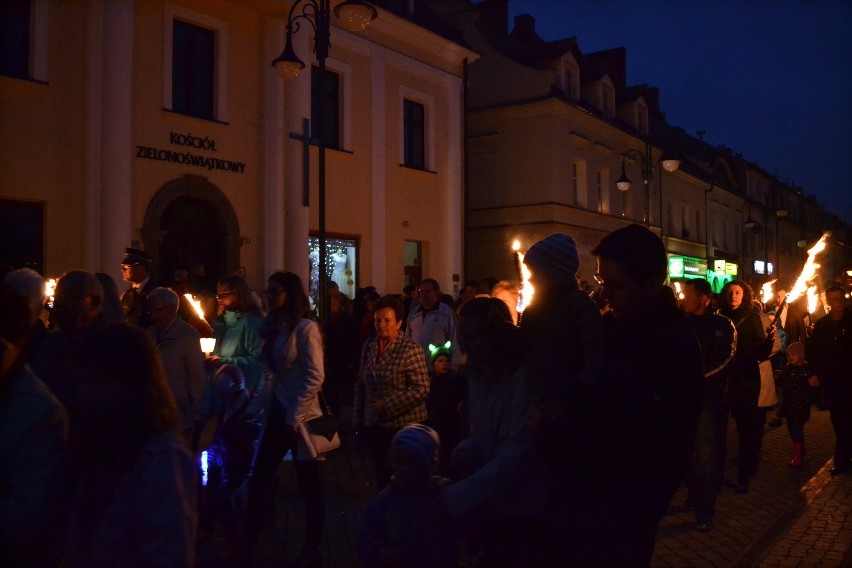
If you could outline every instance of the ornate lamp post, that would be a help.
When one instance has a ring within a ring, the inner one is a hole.
[[[625,192],[629,190],[632,184],[631,180],[626,175],[626,164],[627,160],[632,160],[640,163],[644,188],[644,216],[643,220],[646,225],[650,225],[650,184],[653,178],[652,145],[646,141],[643,152],[633,148],[622,154],[622,171],[621,175],[615,184],[620,191]],[[663,169],[669,172],[675,172],[680,166],[680,160],[666,155],[661,157],[660,162]],[[661,219],[660,226],[662,234],[662,200],[660,213]]]
[[[325,136],[325,120],[326,116],[324,89],[326,66],[330,45],[330,18],[333,13],[341,27],[349,31],[358,32],[363,31],[378,14],[376,9],[368,3],[361,0],[344,0],[331,9],[331,0],[296,0],[291,6],[288,16],[286,40],[284,50],[271,64],[284,79],[295,79],[306,65],[296,54],[292,45],[292,36],[299,31],[302,21],[309,23],[314,31],[314,50],[318,63],[319,74],[317,86],[321,95],[317,99],[318,103],[316,136],[314,140],[318,148],[318,195],[319,285],[317,305],[320,318],[324,320],[328,314],[326,259],[326,168],[325,153],[327,142]]]

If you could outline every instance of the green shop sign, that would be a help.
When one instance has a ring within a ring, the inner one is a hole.
[[[707,273],[708,266],[705,260],[697,258],[677,255],[669,255],[668,260],[668,274],[670,278],[705,278]]]

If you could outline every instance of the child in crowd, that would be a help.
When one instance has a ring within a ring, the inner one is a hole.
[[[201,529],[212,529],[217,517],[221,517],[227,528],[235,528],[238,521],[233,499],[236,491],[248,476],[254,452],[254,444],[260,429],[257,404],[251,392],[246,389],[244,376],[239,368],[231,364],[225,364],[218,368],[213,379],[213,392],[219,403],[218,424],[210,447],[207,451],[208,477],[206,502],[202,508]]]
[[[436,468],[440,443],[438,434],[431,428],[420,423],[403,427],[393,438],[390,449],[390,458],[393,475],[393,481],[365,506],[357,547],[360,560],[367,567],[389,567],[424,568],[457,566],[459,543],[458,530],[451,521],[436,523],[429,521],[427,511],[435,507],[440,495],[443,479],[432,475]]]
[[[809,387],[818,387],[818,382],[805,361],[805,349],[803,344],[798,341],[787,346],[787,365],[780,374],[777,380],[778,385],[782,387],[784,394],[781,404],[781,416],[786,418],[788,430],[794,446],[793,456],[788,465],[792,467],[801,467],[805,450],[804,445],[804,424],[809,419],[811,398]]]
[[[451,369],[451,345],[448,341],[445,345],[436,346],[429,344],[432,366],[430,373],[430,390],[426,403],[428,415],[427,424],[436,430],[441,442],[439,453],[438,474],[444,477],[454,478],[450,471],[450,457],[454,448],[461,439],[463,418],[462,414],[465,396],[464,387],[459,376]]]

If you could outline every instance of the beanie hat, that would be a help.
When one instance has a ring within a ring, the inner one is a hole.
[[[560,233],[554,233],[532,245],[524,257],[524,263],[537,270],[546,274],[559,282],[573,282],[579,269],[580,262],[575,240],[571,236]]]
[[[440,443],[439,436],[435,430],[423,424],[411,424],[401,429],[393,438],[391,442],[390,448],[404,448],[410,451],[419,458],[421,464],[431,472],[436,468],[438,456],[438,451]]]
[[[787,350],[787,354],[797,354],[804,359],[805,353],[805,347],[803,343],[799,342],[795,342],[788,345]]]

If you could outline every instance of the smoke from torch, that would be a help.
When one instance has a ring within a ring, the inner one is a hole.
[[[521,242],[516,239],[511,246],[515,254],[515,263],[517,272],[521,283],[521,287],[518,306],[518,312],[522,314],[526,307],[530,305],[535,292],[534,288],[529,281],[531,274],[527,266],[523,263],[524,257],[524,253],[520,252]]]

